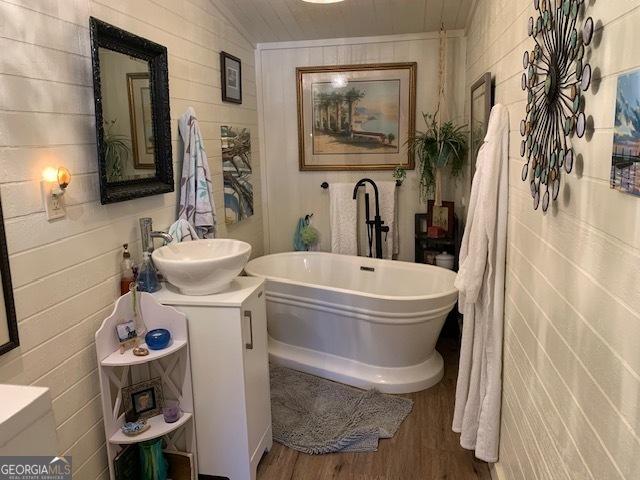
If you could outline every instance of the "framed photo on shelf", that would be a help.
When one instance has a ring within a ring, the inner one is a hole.
[[[222,101],[240,104],[242,103],[242,80],[241,59],[223,51],[220,51],[220,58],[221,79],[222,97]]]
[[[168,463],[168,473],[170,479],[177,480],[196,480],[196,474],[194,462],[194,457],[192,453],[189,453],[165,449],[163,452],[164,456]]]
[[[436,238],[453,238],[455,230],[454,210],[455,204],[452,202],[443,201],[441,206],[435,206],[435,202],[432,200],[428,200],[427,221],[427,232],[429,237]]]
[[[150,380],[141,382],[122,388],[122,394],[124,410],[126,412],[132,411],[139,419],[146,419],[161,414],[164,403],[162,384],[162,380],[158,377]]]
[[[137,445],[126,445],[116,456],[113,461],[115,477],[116,480],[137,480],[139,477],[140,468],[139,457],[139,451]]]
[[[414,169],[415,161],[412,149],[406,146],[407,142],[415,133],[417,63],[381,63],[336,66],[299,67],[296,71],[297,87],[299,165],[300,171],[313,170],[337,171],[342,170],[392,170],[399,166],[405,169]]]

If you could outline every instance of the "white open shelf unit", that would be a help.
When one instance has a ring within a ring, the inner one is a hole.
[[[151,294],[138,293],[138,323],[144,322],[147,331],[158,328],[165,328],[171,332],[172,338],[171,344],[163,350],[149,350],[149,355],[140,357],[134,355],[131,348],[120,354],[120,344],[116,335],[116,325],[135,319],[132,294],[128,293],[117,300],[113,313],[105,319],[95,335],[105,432],[111,480],[115,480],[114,460],[120,451],[127,445],[163,437],[164,449],[191,453],[196,463],[196,442],[193,412],[193,399],[186,315],[171,307],[159,304]],[[161,413],[146,420],[151,427],[137,436],[127,436],[120,431],[124,421],[122,387],[157,377],[162,379],[164,400],[178,400],[183,413],[179,420],[173,423],[166,423]]]

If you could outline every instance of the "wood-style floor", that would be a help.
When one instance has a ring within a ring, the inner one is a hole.
[[[458,436],[451,430],[458,359],[457,343],[448,337],[439,342],[438,349],[445,359],[445,372],[443,380],[437,385],[425,391],[404,396],[414,400],[414,408],[393,438],[380,441],[378,451],[370,453],[342,453],[323,455],[307,455],[275,443],[272,450],[262,458],[258,468],[258,480],[322,480],[329,479],[352,480],[420,480],[442,479],[459,480],[490,480],[488,465],[475,459],[472,453],[460,448]]]

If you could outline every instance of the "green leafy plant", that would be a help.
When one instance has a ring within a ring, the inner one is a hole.
[[[107,174],[108,181],[115,181],[122,180],[123,176],[123,164],[128,160],[131,150],[127,143],[128,137],[124,135],[113,133],[113,129],[116,123],[116,119],[104,122],[103,152],[106,164]]]
[[[405,169],[403,166],[399,165],[400,166],[396,166],[392,174],[393,178],[401,183],[406,179],[407,174]]]
[[[419,165],[420,189],[420,195],[423,202],[435,193],[436,201],[440,197],[438,176],[441,176],[445,168],[449,167],[452,178],[458,177],[462,171],[466,160],[468,133],[465,126],[458,126],[450,120],[439,125],[434,114],[422,114],[427,128],[424,132],[417,131],[415,135],[406,142],[413,150]]]

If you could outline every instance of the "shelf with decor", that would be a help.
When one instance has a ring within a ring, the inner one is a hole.
[[[120,468],[134,468],[123,461],[128,457],[130,462],[140,454],[126,455],[127,450],[141,448],[135,445],[161,438],[163,454],[167,458],[173,453],[188,458],[193,472],[197,471],[196,443],[189,343],[186,316],[175,309],[158,303],[153,295],[145,293],[128,293],[117,300],[112,314],[105,319],[95,335],[104,425],[109,465],[110,480],[118,480]],[[159,350],[150,349],[144,341],[144,333],[156,329],[167,329],[172,335],[168,346]],[[122,427],[132,416],[145,419],[146,424],[141,432],[135,435],[124,434]],[[135,325],[135,334],[122,345],[116,326]],[[177,419],[170,423],[164,420],[163,407],[169,405],[180,412]],[[141,347],[146,355],[136,356],[131,347]],[[173,468],[169,460],[169,469]]]
[[[192,420],[193,414],[184,412],[180,418],[175,423],[166,423],[162,414],[156,415],[147,419],[147,423],[151,426],[147,430],[135,436],[130,436],[125,434],[119,430],[114,433],[109,439],[109,443],[116,445],[124,445],[142,442],[158,438],[171,433],[184,425],[188,422]]]
[[[442,202],[442,207],[435,207],[433,199],[428,202],[428,212],[415,214],[415,228],[414,232],[415,240],[415,262],[420,263],[435,264],[435,255],[445,252],[454,256],[454,270],[458,269],[458,260],[460,240],[458,233],[458,220],[454,210],[455,206],[453,202]]]
[[[100,362],[102,366],[113,367],[138,365],[159,359],[172,354],[187,346],[187,340],[173,340],[171,344],[166,348],[162,350],[149,350],[149,354],[145,356],[137,356],[133,354],[133,349],[129,349],[122,353],[118,350],[114,352]],[[141,343],[140,348],[147,348],[146,343]]]

